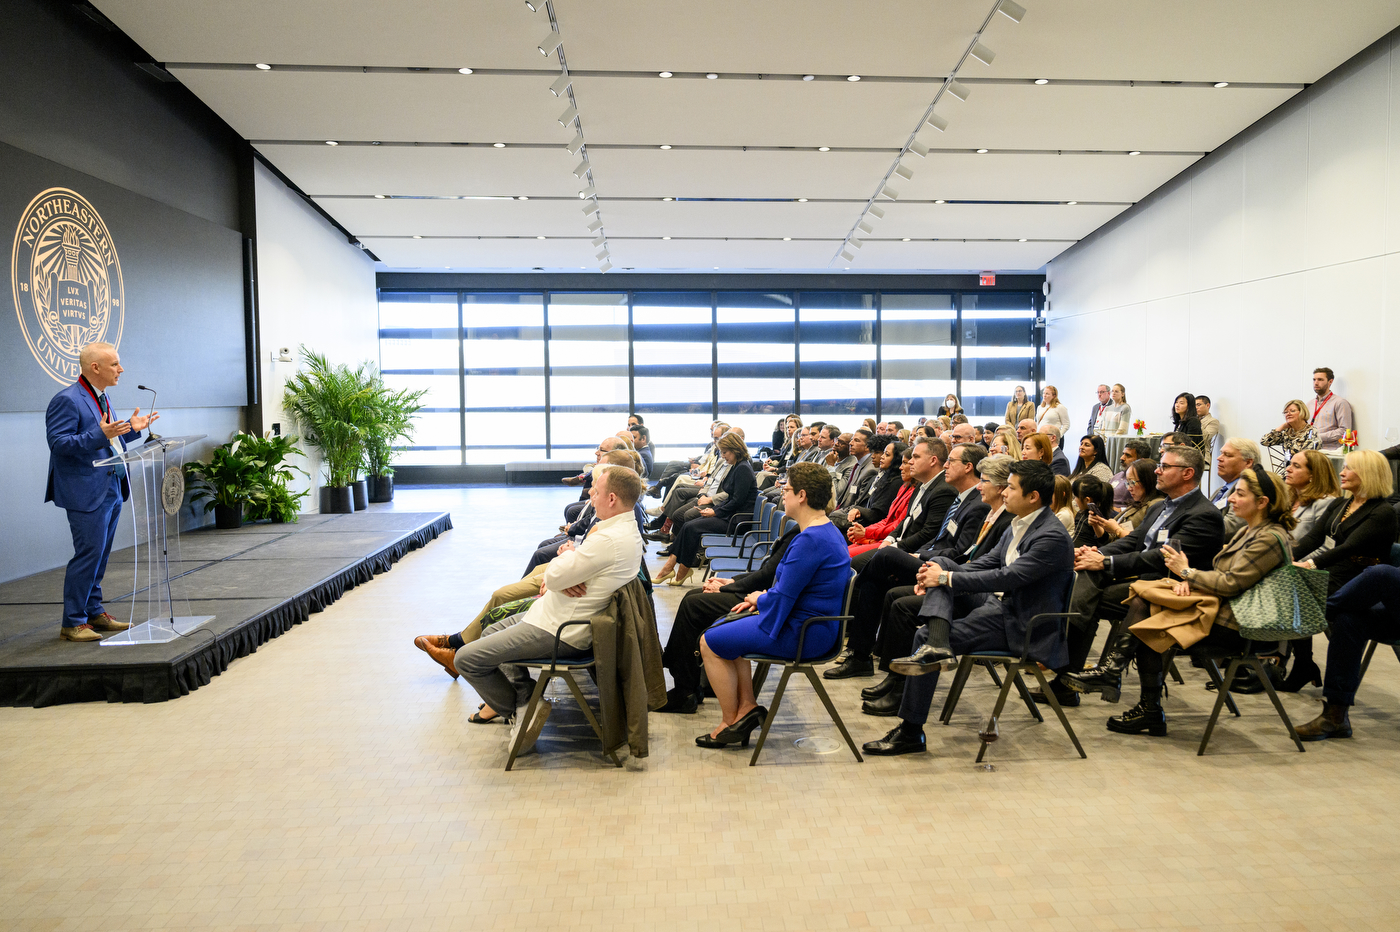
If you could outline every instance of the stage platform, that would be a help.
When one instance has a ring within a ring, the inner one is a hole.
[[[104,647],[95,643],[72,643],[59,639],[64,571],[63,567],[0,584],[0,705],[40,707],[84,701],[159,702],[187,695],[224,671],[233,660],[249,654],[339,598],[345,591],[388,570],[409,551],[423,546],[453,526],[448,514],[385,511],[344,515],[303,515],[297,524],[257,524],[234,530],[199,529],[181,535],[180,563],[172,563],[171,572],[185,586],[192,614],[217,617],[186,637],[165,644]],[[113,552],[104,581],[107,610],[125,621],[134,595],[145,605],[144,589],[133,592],[133,547]]]

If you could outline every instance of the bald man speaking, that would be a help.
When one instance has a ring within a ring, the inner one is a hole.
[[[54,396],[46,412],[47,441],[51,452],[46,499],[67,511],[75,552],[67,567],[64,586],[64,614],[59,637],[73,642],[95,642],[101,639],[100,631],[119,631],[130,627],[104,611],[101,584],[113,543],[122,504],[131,494],[125,466],[94,467],[92,462],[122,453],[160,414],[141,415],[138,407],[127,420],[116,421],[105,391],[117,383],[123,370],[115,346],[100,342],[85,345],[80,352],[80,379]]]

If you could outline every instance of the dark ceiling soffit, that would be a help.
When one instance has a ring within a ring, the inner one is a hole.
[[[971,292],[1016,291],[1040,291],[1045,278],[1043,274],[998,274],[996,286],[979,286],[977,274],[886,275],[816,274],[773,274],[565,273],[433,273],[379,272],[376,285],[382,290],[456,291],[535,291],[542,290],[575,291],[761,291],[768,290],[889,291],[963,290]]]
[[[375,262],[382,261],[332,216],[256,149],[252,148],[254,158],[329,223],[346,236],[348,242],[359,248]]]

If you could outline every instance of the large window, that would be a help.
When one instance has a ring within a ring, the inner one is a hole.
[[[710,421],[719,418],[743,429],[753,451],[769,443],[779,417],[799,410],[805,421],[824,420],[850,432],[867,416],[914,425],[918,418],[935,416],[948,394],[957,394],[970,417],[979,422],[1000,420],[1016,384],[1035,397],[1041,380],[1035,323],[1039,294],[1023,291],[912,292],[848,291],[619,291],[607,292],[380,292],[381,367],[389,385],[428,389],[415,435],[398,460],[405,465],[499,464],[517,460],[589,460],[598,441],[624,427],[629,411],[643,415],[659,462],[696,455],[708,441]]]

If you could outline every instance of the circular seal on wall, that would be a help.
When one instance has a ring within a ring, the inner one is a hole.
[[[104,341],[119,347],[124,321],[124,293],[118,254],[104,222],[93,206],[80,194],[65,188],[50,188],[35,196],[24,212],[17,227],[12,253],[11,277],[15,306],[23,334],[34,358],[48,375],[62,384],[72,383],[80,376],[79,351],[88,343]]]
[[[165,470],[161,484],[161,494],[162,506],[166,514],[173,517],[178,513],[183,503],[185,484],[183,473],[179,466],[171,465]]]

